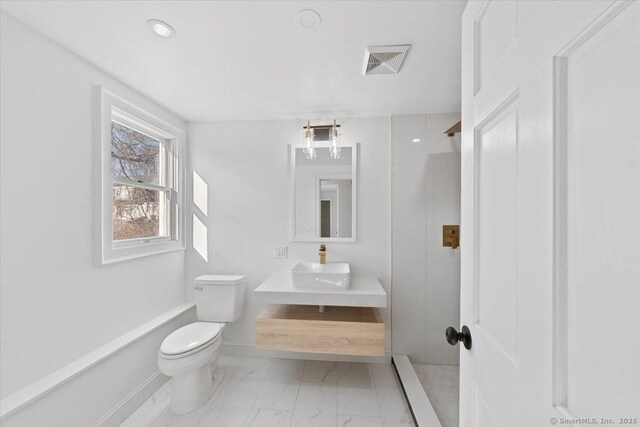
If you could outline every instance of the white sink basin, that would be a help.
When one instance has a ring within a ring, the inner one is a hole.
[[[291,271],[293,288],[320,289],[324,289],[345,290],[349,288],[350,280],[350,268],[348,263],[330,263],[326,264],[312,263],[297,263]]]

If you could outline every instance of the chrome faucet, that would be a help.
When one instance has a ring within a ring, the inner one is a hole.
[[[326,262],[326,248],[325,244],[321,244],[320,246],[319,253],[320,264],[325,264]]]

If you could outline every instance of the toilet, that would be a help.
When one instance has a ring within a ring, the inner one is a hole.
[[[163,374],[172,377],[170,410],[176,414],[186,414],[196,409],[209,400],[222,378],[221,370],[216,369],[222,341],[222,332],[227,322],[235,321],[242,316],[244,302],[245,276],[237,275],[203,275],[195,278],[195,298],[198,321],[187,325],[175,331],[165,338],[161,345],[158,355],[158,367]]]

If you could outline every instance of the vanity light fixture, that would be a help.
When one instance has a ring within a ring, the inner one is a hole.
[[[314,142],[318,141],[322,142],[324,147],[328,146],[330,157],[333,159],[341,159],[341,153],[340,140],[341,136],[339,132],[340,126],[335,119],[332,125],[316,125],[312,126],[309,120],[303,128],[303,140],[302,149],[306,159],[315,159],[317,152]],[[329,144],[324,144],[327,140]]]
[[[339,145],[340,134],[338,132],[336,120],[334,118],[333,125],[330,130],[330,141],[331,145],[330,150],[330,155],[332,159],[337,159],[341,158],[341,149]]]
[[[175,30],[167,23],[160,20],[155,19],[151,19],[147,21],[147,26],[157,35],[164,38],[169,38],[175,35]]]
[[[311,126],[309,120],[307,125],[304,129],[303,138],[303,142],[304,146],[303,150],[305,154],[307,159],[314,159],[316,156],[316,152],[313,146],[314,130]]]
[[[413,144],[414,143],[417,143],[421,141],[421,139],[419,138],[416,138],[412,139]]]

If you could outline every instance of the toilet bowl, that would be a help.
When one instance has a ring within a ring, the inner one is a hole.
[[[216,361],[219,354],[222,341],[221,334],[224,324],[204,322],[196,322],[179,329],[171,334],[163,341],[158,356],[158,367],[163,374],[173,378],[170,409],[173,413],[184,414],[192,411],[209,400],[222,378],[221,374],[216,372]]]
[[[158,367],[163,374],[172,377],[170,410],[176,414],[185,414],[193,411],[209,400],[222,379],[222,370],[217,369],[217,362],[222,342],[222,332],[227,322],[236,320],[241,316],[244,296],[244,276],[215,276],[207,275],[196,278],[196,306],[198,314],[198,321],[187,325],[173,332],[163,340],[158,353]]]

